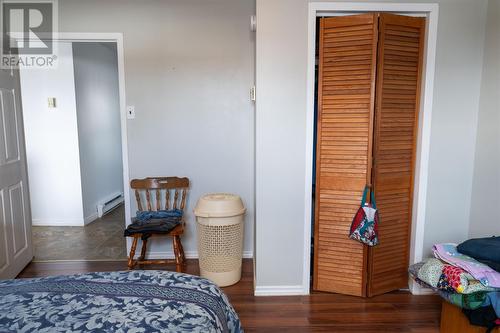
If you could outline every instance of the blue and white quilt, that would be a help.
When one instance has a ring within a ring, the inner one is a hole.
[[[0,281],[0,332],[125,332],[129,333],[142,332],[243,332],[238,316],[225,295],[218,287],[208,280],[194,276],[175,272],[134,270],[130,271],[94,273],[31,279],[8,280]]]

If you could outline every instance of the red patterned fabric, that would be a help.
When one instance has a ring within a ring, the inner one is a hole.
[[[443,273],[446,277],[446,279],[452,288],[459,292],[463,292],[463,291],[465,287],[462,280],[463,276],[462,274],[466,273],[462,268],[453,266],[451,265],[444,265],[443,272]]]
[[[361,205],[353,219],[350,230],[349,237],[360,242],[373,247],[379,243],[378,234],[378,229],[379,219],[378,212],[375,201],[374,190],[370,191],[371,197],[371,203],[366,202],[369,187],[367,185],[363,192],[361,203]]]

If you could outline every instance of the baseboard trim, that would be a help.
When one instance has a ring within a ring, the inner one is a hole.
[[[32,219],[32,226],[78,226],[83,227],[85,224],[84,220],[82,219],[67,220],[67,219],[62,220],[54,219]]]
[[[173,251],[164,251],[160,252],[151,252],[146,254],[147,259],[174,259],[174,255]],[[185,255],[186,259],[197,259],[199,258],[198,251],[185,251]],[[243,258],[247,259],[249,258],[253,258],[253,251],[244,251],[243,254]],[[134,258],[138,258],[140,254],[138,250]]]
[[[410,280],[409,283],[409,291],[410,291],[412,295],[431,295],[436,293],[432,290],[433,289],[423,287],[417,283],[413,280]]]
[[[98,219],[98,213],[96,212],[84,218],[84,224],[85,226]]]
[[[304,295],[308,295],[308,291],[307,293],[302,285],[291,285],[287,286],[255,286],[254,296],[291,296]]]

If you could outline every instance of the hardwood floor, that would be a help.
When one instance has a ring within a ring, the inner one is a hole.
[[[270,297],[253,297],[253,267],[251,259],[245,259],[243,266],[242,280],[235,285],[223,288],[239,315],[246,332],[402,332],[418,333],[439,332],[439,324],[441,305],[441,299],[437,296],[414,296],[406,292],[395,292],[367,299],[357,297],[315,292],[308,296]],[[95,271],[106,271],[127,270],[127,261],[104,261],[82,262],[36,262],[29,264],[18,277],[23,278],[80,273]],[[199,274],[197,260],[188,260],[187,273],[194,274]],[[175,270],[175,266],[157,267],[147,266],[148,269],[164,269]]]

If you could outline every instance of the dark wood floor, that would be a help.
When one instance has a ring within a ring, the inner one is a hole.
[[[242,280],[237,284],[224,289],[234,307],[238,313],[246,332],[409,332],[416,333],[439,332],[439,325],[441,302],[439,296],[414,296],[405,292],[395,292],[367,299],[328,293],[313,293],[309,296],[271,297],[253,297],[253,276],[251,260],[244,260]],[[30,263],[18,277],[21,278],[80,273],[95,271],[107,271],[126,270],[126,261],[95,261],[93,262],[49,262]],[[197,260],[188,260],[187,273],[198,274]],[[165,269],[165,267],[151,267],[158,269]],[[174,266],[166,268],[174,271]]]

